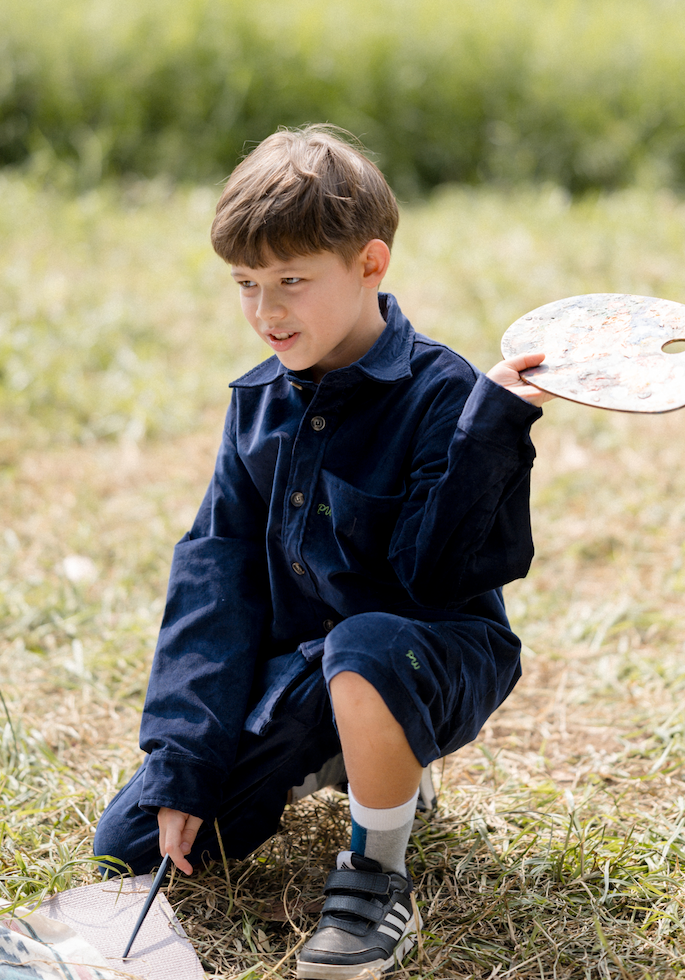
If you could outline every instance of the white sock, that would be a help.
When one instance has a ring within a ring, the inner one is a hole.
[[[406,876],[405,855],[415,816],[418,791],[407,802],[396,807],[378,809],[363,806],[357,801],[349,787],[350,812],[352,820],[352,833],[351,850],[377,861],[385,872],[395,871]]]

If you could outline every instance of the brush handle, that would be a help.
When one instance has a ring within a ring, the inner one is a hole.
[[[164,857],[152,885],[144,904],[122,958],[126,959],[145,918],[161,886],[169,865],[170,859],[168,852]]]

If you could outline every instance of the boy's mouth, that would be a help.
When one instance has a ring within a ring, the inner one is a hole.
[[[266,342],[277,352],[282,352],[288,350],[299,336],[299,332],[273,331],[266,335]]]

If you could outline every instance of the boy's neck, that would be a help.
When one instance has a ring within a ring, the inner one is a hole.
[[[320,363],[299,374],[317,384],[330,372],[355,363],[361,359],[373,347],[384,331],[387,324],[381,312],[378,302],[378,293],[372,295],[375,306],[375,317],[370,310],[369,317],[369,322],[363,333],[358,338],[358,343],[348,350],[344,361],[327,368],[325,363]]]

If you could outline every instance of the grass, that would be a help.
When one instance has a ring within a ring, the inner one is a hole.
[[[206,239],[216,189],[135,183],[71,198],[6,173],[0,176],[0,250],[3,438],[0,477],[0,692],[0,905],[5,907],[96,879],[89,857],[94,826],[105,804],[137,765],[137,726],[162,606],[171,547],[189,525],[212,469],[230,379],[263,354],[240,320],[234,288]],[[555,401],[537,426],[533,500],[537,557],[528,579],[507,588],[510,614],[525,643],[523,680],[473,744],[445,762],[439,815],[415,835],[410,862],[426,927],[421,948],[401,975],[407,978],[671,978],[684,973],[685,722],[684,693],[685,483],[681,452],[683,415],[623,416]],[[634,190],[575,201],[552,186],[514,191],[447,189],[404,213],[389,282],[418,328],[448,341],[485,368],[494,360],[503,328],[528,309],[565,295],[593,291],[629,291],[675,299],[685,297],[685,204],[675,195]],[[167,892],[211,977],[292,977],[295,945],[317,921],[324,872],[348,833],[346,799],[325,795],[287,810],[280,833],[249,859],[171,882]]]

